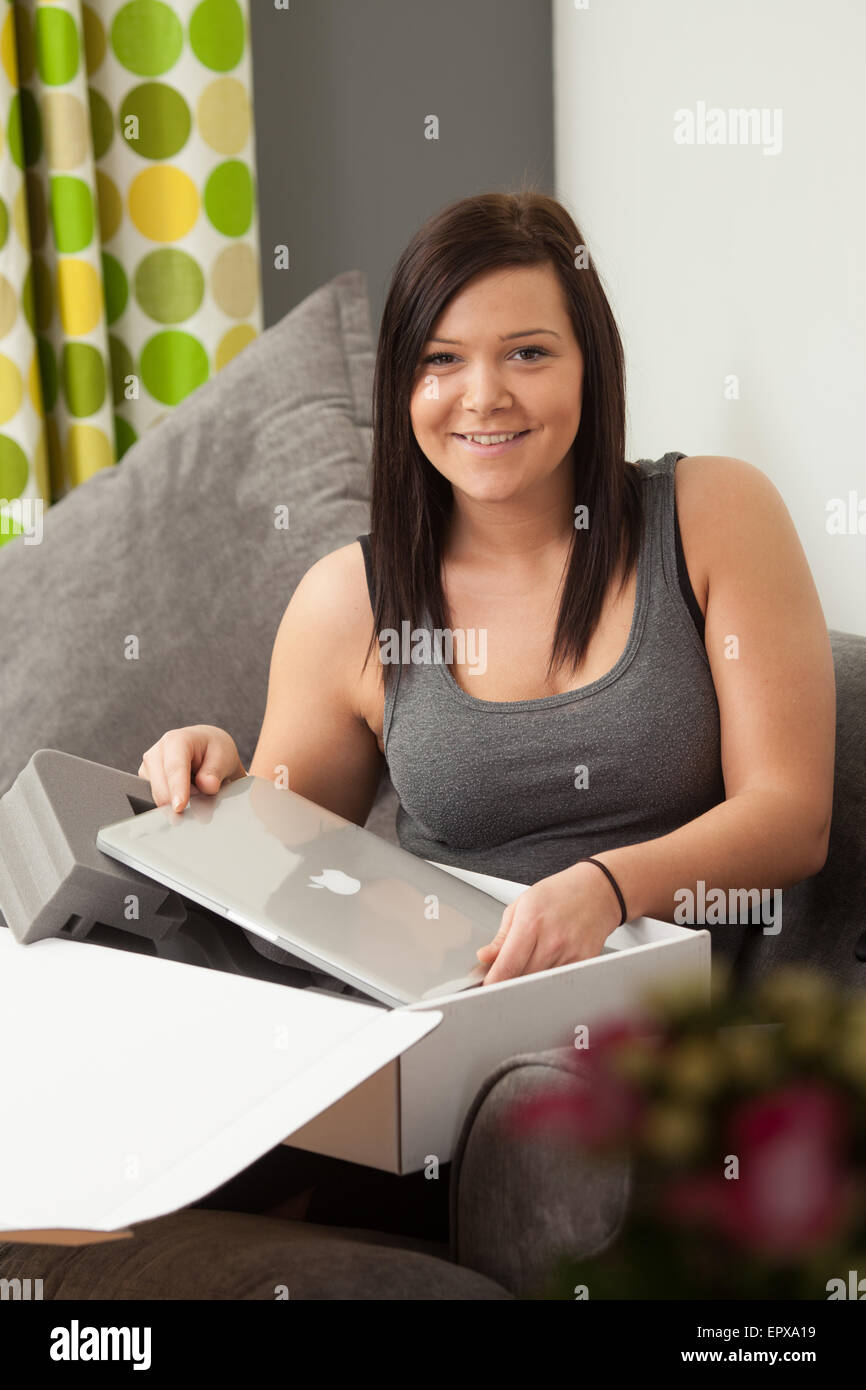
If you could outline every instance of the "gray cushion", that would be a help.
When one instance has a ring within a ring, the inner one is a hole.
[[[275,1300],[277,1287],[286,1286],[290,1300],[466,1300],[509,1299],[508,1292],[483,1276],[428,1253],[423,1244],[376,1232],[324,1226],[243,1213],[185,1209],[179,1212],[133,1226],[133,1238],[77,1247],[14,1243],[0,1245],[0,1278],[42,1278],[44,1300],[163,1299]]]
[[[121,465],[101,471],[46,511],[42,545],[10,544],[0,549],[4,652],[16,655],[4,664],[0,698],[0,797],[38,747],[55,748],[136,774],[144,751],[169,728],[197,723],[216,724],[232,733],[245,766],[251,761],[263,718],[272,645],[284,609],[304,573],[315,561],[369,529],[369,470],[374,352],[364,274],[351,270],[314,292],[128,450]],[[286,961],[285,953],[249,933],[255,951],[275,961]],[[139,660],[125,660],[123,646],[131,634],[140,644]],[[288,507],[289,529],[274,528],[277,507]]]
[[[764,935],[760,928],[749,929],[737,962],[737,972],[743,981],[756,980],[781,963],[806,963],[824,971],[844,987],[862,989],[866,984],[866,964],[856,959],[854,951],[857,940],[866,928],[866,741],[862,732],[866,705],[866,637],[831,630],[830,636],[834,659],[837,705],[834,797],[828,859],[818,874],[782,892],[782,929],[775,935]]]
[[[631,1167],[627,1160],[604,1161],[578,1151],[573,1139],[559,1140],[539,1131],[525,1137],[507,1133],[502,1124],[514,1105],[534,1097],[573,1093],[586,1084],[580,1059],[568,1047],[510,1057],[489,1075],[466,1116],[451,1164],[451,1254],[456,1263],[476,1269],[520,1297],[542,1296],[559,1255],[583,1258],[599,1252],[615,1239],[626,1216],[631,1188]]]
[[[38,747],[52,747],[137,773],[143,751],[170,727],[210,722],[231,732],[246,766],[252,755],[264,713],[271,648],[282,613],[302,575],[315,561],[369,528],[368,481],[374,353],[364,275],[352,270],[322,287],[256,340],[132,447],[119,466],[102,470],[46,511],[42,545],[8,544],[0,549],[4,663],[0,697],[0,796]],[[131,634],[141,643],[139,660],[125,660],[124,643]],[[289,507],[289,530],[274,529],[274,509]]]

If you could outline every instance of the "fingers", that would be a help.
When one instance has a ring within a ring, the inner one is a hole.
[[[207,794],[213,794],[220,789],[225,773],[225,758],[223,750],[218,746],[210,744],[206,748],[204,758],[195,776],[195,785]]]
[[[511,902],[504,910],[499,928],[495,936],[491,942],[477,950],[477,955],[482,964],[488,963],[495,959],[509,932],[515,909],[515,902]]]
[[[216,795],[227,776],[244,776],[234,742],[228,732],[212,726],[200,725],[170,730],[144,754],[138,774],[150,780],[155,805],[171,805],[175,811],[184,810],[192,795]]]
[[[189,750],[176,744],[172,744],[164,757],[164,771],[167,790],[167,800],[176,812],[185,808],[189,801],[191,762]]]
[[[157,744],[155,745],[143,755],[142,763],[138,775],[143,775],[150,781],[151,794],[156,806],[166,804],[169,799],[168,787]]]
[[[144,775],[150,780],[152,797],[156,806],[170,805],[176,810],[182,809],[188,803],[190,790],[190,772],[192,748],[187,730],[169,730],[143,756],[138,775]]]
[[[497,955],[484,979],[483,984],[487,985],[514,978],[526,972],[536,946],[537,936],[534,928],[519,921],[512,924],[505,940],[500,947]]]

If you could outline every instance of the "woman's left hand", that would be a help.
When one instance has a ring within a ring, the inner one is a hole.
[[[621,909],[606,875],[596,865],[582,862],[539,881],[527,889],[505,908],[499,930],[491,943],[477,951],[481,965],[491,963],[483,982],[486,985],[599,955],[606,939],[620,923]]]

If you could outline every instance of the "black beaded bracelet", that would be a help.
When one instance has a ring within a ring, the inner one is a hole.
[[[621,910],[622,914],[620,926],[625,924],[627,920],[627,911],[625,901],[622,893],[616,880],[611,872],[606,865],[599,860],[591,857],[587,857],[576,862],[588,862],[594,864],[602,870],[610,882],[616,894]]]

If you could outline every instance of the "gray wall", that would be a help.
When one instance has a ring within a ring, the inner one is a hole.
[[[290,0],[290,10],[276,10],[272,0],[250,0],[265,326],[269,327],[312,291],[341,271],[361,268],[367,276],[376,333],[392,268],[414,230],[432,213],[454,199],[483,191],[502,191],[528,182],[546,192],[554,192],[551,0]],[[274,269],[274,246],[289,246],[290,270]],[[431,113],[439,117],[439,141],[426,140],[424,118]]]

